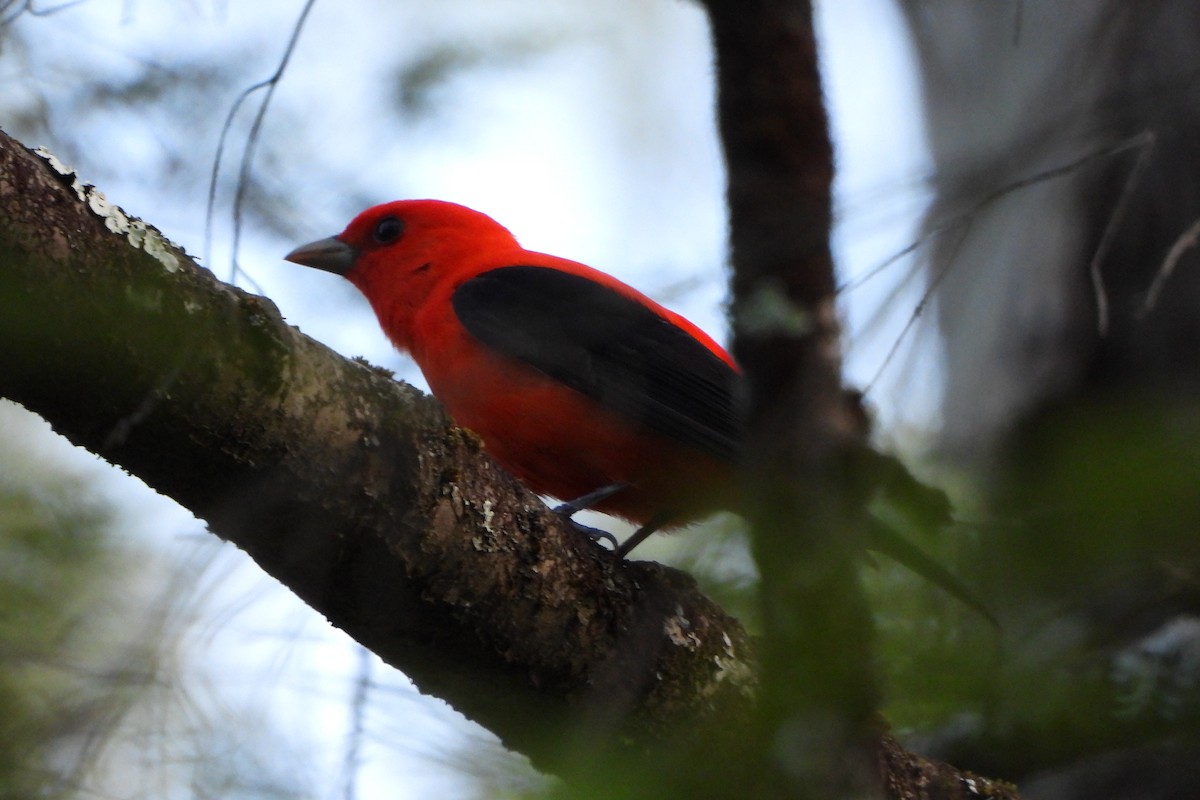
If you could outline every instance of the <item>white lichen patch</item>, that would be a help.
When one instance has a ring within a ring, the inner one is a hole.
[[[39,147],[31,151],[41,158],[58,174],[71,180],[71,187],[80,201],[87,204],[90,210],[102,219],[107,229],[114,233],[125,236],[133,247],[141,249],[153,257],[169,272],[177,272],[181,266],[175,252],[181,249],[155,228],[136,218],[131,218],[118,206],[112,203],[94,186],[80,180],[76,172],[44,147]]]
[[[476,551],[487,552],[494,552],[497,548],[497,532],[493,525],[493,521],[495,514],[492,500],[484,500],[481,510],[482,522],[481,526],[486,535],[478,535],[472,538],[472,545]]]
[[[68,167],[44,146],[40,146],[32,151],[35,154],[47,162],[51,169],[52,169],[61,176],[75,178],[76,183],[73,187],[79,195],[81,200],[83,199],[81,184],[79,184],[75,171],[72,168]]]
[[[701,644],[700,638],[693,632],[691,623],[683,613],[683,609],[677,606],[675,614],[664,620],[664,633],[673,644],[693,651],[699,648]]]
[[[448,487],[443,489],[443,494],[448,496],[450,501],[451,507],[456,519],[462,519],[466,508],[466,502],[461,492],[457,483],[451,483]]]
[[[706,688],[706,693],[715,693],[722,683],[731,683],[745,695],[749,697],[753,695],[754,677],[753,671],[744,659],[740,658],[736,652],[733,642],[727,634],[722,634],[724,651],[713,659],[716,669],[714,673],[712,684]]]

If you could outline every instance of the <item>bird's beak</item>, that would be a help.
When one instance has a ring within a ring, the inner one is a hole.
[[[284,257],[287,261],[345,276],[353,269],[358,255],[355,249],[334,236],[299,246]]]

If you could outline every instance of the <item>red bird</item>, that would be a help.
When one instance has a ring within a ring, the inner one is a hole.
[[[728,352],[692,323],[611,276],[576,262],[523,249],[509,231],[482,213],[452,203],[430,200],[404,200],[376,206],[361,214],[339,235],[298,247],[286,260],[345,276],[366,295],[391,342],[414,357],[431,389],[457,423],[480,435],[489,454],[536,492],[568,501],[566,511],[589,507],[636,522],[644,527],[618,551],[624,554],[655,528],[680,524],[734,504],[734,464],[741,436],[734,401],[739,372]]]

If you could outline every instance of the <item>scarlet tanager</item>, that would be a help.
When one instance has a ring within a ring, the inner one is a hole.
[[[650,529],[678,525],[734,504],[734,465],[741,433],[733,402],[739,372],[729,353],[695,325],[611,276],[580,263],[523,249],[509,231],[486,215],[457,204],[432,200],[403,200],[373,207],[359,215],[339,235],[298,247],[286,260],[345,276],[367,297],[391,342],[414,357],[433,392],[456,423],[479,434],[488,453],[536,492],[624,518]]]
[[[577,262],[523,249],[509,231],[486,215],[460,205],[434,200],[403,200],[376,206],[361,213],[339,235],[301,246],[285,256],[290,261],[345,276],[366,295],[391,342],[414,357],[431,389],[457,423],[481,436],[488,453],[537,493],[567,500],[566,512],[586,507],[625,518],[642,527],[616,551],[623,556],[655,529],[680,525],[719,509],[738,509],[735,466],[742,436],[735,404],[741,375],[731,356],[699,328],[616,278]],[[876,519],[870,527],[872,548],[886,553],[991,618],[956,577]],[[927,492],[944,504],[944,496],[919,485],[897,461],[880,457],[877,461],[909,496],[928,506]],[[933,512],[948,518],[948,505]]]

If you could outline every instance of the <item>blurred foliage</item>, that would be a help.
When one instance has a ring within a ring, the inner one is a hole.
[[[946,528],[907,528],[911,540],[960,577],[1000,619],[999,628],[927,580],[885,557],[871,557],[860,573],[876,614],[879,666],[885,682],[885,715],[894,732],[913,748],[983,774],[1018,777],[1078,762],[1099,753],[1135,752],[1144,747],[1165,748],[1166,752],[1200,752],[1200,531],[1200,461],[1194,450],[1200,438],[1200,409],[1165,395],[1142,395],[1075,405],[1058,414],[1049,414],[1012,437],[1005,467],[1006,482],[985,487],[963,475],[938,477],[955,488],[958,522]],[[672,539],[671,561],[696,575],[706,590],[748,621],[755,619],[754,575],[735,518],[720,519]]]
[[[0,794],[7,796],[58,796],[69,791],[73,773],[85,767],[95,747],[93,737],[106,721],[120,717],[128,708],[139,685],[144,685],[153,673],[153,664],[113,657],[103,635],[112,622],[98,617],[97,610],[109,608],[121,589],[108,530],[109,510],[72,480],[40,481],[36,487],[17,485],[10,478],[0,483]],[[8,460],[20,457],[8,452]]]
[[[1200,506],[1196,502],[1200,463],[1193,449],[1200,438],[1200,416],[1191,403],[1142,396],[1075,405],[1059,414],[1048,414],[1011,438],[1004,486],[963,496],[963,505],[987,510],[987,521],[942,532],[924,544],[962,574],[1002,620],[998,630],[911,575],[884,565],[868,582],[878,602],[881,662],[888,676],[889,719],[914,747],[979,772],[1017,777],[1101,753],[1153,744],[1200,749],[1200,538]]]
[[[1200,438],[1200,410],[1192,403],[1162,394],[1091,400],[1043,417],[1011,437],[1002,484],[972,485],[964,475],[945,479],[956,487],[959,522],[943,529],[910,529],[914,542],[959,576],[1001,620],[998,628],[927,580],[885,557],[871,558],[861,573],[876,614],[879,667],[885,682],[885,715],[894,732],[914,750],[984,774],[1014,778],[1055,772],[1101,754],[1183,754],[1200,752],[1200,527],[1200,461],[1194,449]],[[740,561],[736,520],[682,536],[672,560],[697,575],[702,585],[730,608],[753,619],[754,573],[728,569]],[[1143,779],[1172,768],[1155,755]],[[649,796],[640,787],[623,796]]]
[[[444,90],[448,84],[474,70],[497,71],[521,66],[527,61],[563,44],[564,31],[529,31],[520,36],[498,37],[482,42],[456,41],[432,47],[418,54],[411,62],[399,66],[395,71],[392,90],[392,109],[400,121],[410,123],[426,121],[445,107]]]
[[[195,593],[207,563],[194,557],[175,565],[150,543],[121,533],[116,506],[95,491],[92,470],[81,472],[57,461],[61,443],[49,443],[50,431],[17,408],[0,403],[0,603],[0,798],[65,798],[102,795],[242,797],[303,797],[307,773],[295,765],[290,741],[273,730],[258,703],[232,703],[222,697],[186,642],[190,626],[203,615],[204,599]]]

